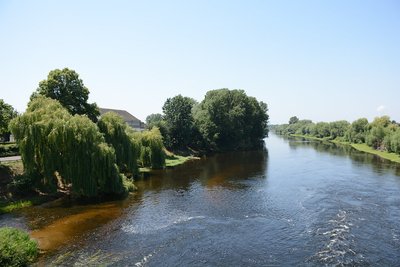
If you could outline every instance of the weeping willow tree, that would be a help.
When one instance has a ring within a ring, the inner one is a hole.
[[[98,126],[100,130],[104,135],[106,142],[110,145],[114,147],[118,166],[122,171],[131,173],[134,175],[138,175],[138,167],[137,163],[140,150],[140,144],[133,138],[132,138],[128,128],[122,117],[117,114],[112,112],[107,112],[109,113],[104,114],[98,122]]]
[[[133,133],[132,138],[139,141],[141,145],[139,161],[142,167],[150,167],[154,169],[159,169],[165,167],[165,155],[163,142],[161,133],[157,127],[153,127],[151,131],[145,131],[138,133]]]
[[[120,174],[116,162],[115,149],[106,143],[96,124],[91,121],[88,117],[79,115],[72,116],[58,101],[40,96],[31,101],[26,112],[13,120],[10,124],[10,128],[18,143],[26,174],[41,188],[50,192],[54,192],[61,187],[69,189],[74,196],[95,196],[102,193],[113,193],[120,194],[126,192],[123,183],[124,176]]]

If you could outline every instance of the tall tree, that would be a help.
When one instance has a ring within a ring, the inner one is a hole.
[[[154,114],[151,114],[146,117],[146,127],[149,131],[150,130],[154,127],[157,127],[162,135],[164,144],[167,145],[170,143],[169,140],[168,131],[167,126],[162,114],[158,113]]]
[[[214,150],[233,150],[250,148],[259,144],[268,134],[268,128],[267,123],[269,118],[267,113],[268,109],[267,104],[258,101],[253,97],[247,96],[243,90],[236,90],[220,89],[207,92],[204,100],[196,108],[194,114],[195,122],[209,149]]]
[[[66,68],[61,70],[59,69],[52,70],[48,75],[47,79],[40,82],[37,91],[32,94],[31,99],[38,95],[42,95],[57,100],[73,115],[77,114],[82,115],[87,115],[92,121],[96,122],[99,115],[99,111],[97,105],[94,103],[88,103],[89,91],[82,81],[79,77],[78,73],[73,70]]]
[[[9,126],[10,121],[17,116],[17,113],[12,106],[6,103],[5,103],[3,99],[0,99],[0,140],[2,139],[7,141],[8,140],[10,135]]]
[[[289,119],[289,124],[294,124],[298,122],[299,120],[297,116],[294,116]]]
[[[73,116],[57,101],[39,95],[30,102],[26,112],[11,121],[10,126],[19,146],[26,175],[31,179],[31,183],[39,186],[44,190],[55,192],[60,184],[70,189],[71,193],[76,196],[95,196],[102,193],[114,193],[119,194],[124,193],[126,189],[123,183],[124,176],[120,174],[116,161],[115,149],[105,142],[103,134],[99,132],[98,126],[85,116]]]
[[[166,123],[170,144],[168,145],[168,147],[178,149],[187,147],[190,143],[193,130],[194,121],[192,114],[192,110],[196,102],[194,99],[187,97],[183,97],[182,95],[178,95],[172,98],[168,98],[162,108],[164,113],[164,119]]]
[[[127,129],[128,127],[121,116],[113,112],[108,112],[100,118],[97,124],[101,133],[103,134],[107,143],[112,146],[115,150],[117,164],[120,170],[125,172],[129,172],[133,175],[138,175],[138,169],[137,162],[140,150],[140,146],[138,142],[135,142],[133,138],[131,138]]]

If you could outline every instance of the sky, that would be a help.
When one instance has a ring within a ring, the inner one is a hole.
[[[208,90],[223,88],[243,89],[250,95],[268,104],[271,124],[286,123],[291,116],[317,121],[352,120],[362,117],[372,119],[377,116],[387,115],[400,122],[400,1],[379,0],[309,1],[202,0],[162,1],[112,1],[78,0],[58,1],[0,0],[0,98],[21,112],[25,110],[31,94],[53,69],[68,67],[76,71],[90,91],[89,102],[95,102],[101,107],[127,110],[143,121],[150,113],[161,113],[165,99],[180,94],[201,101]]]

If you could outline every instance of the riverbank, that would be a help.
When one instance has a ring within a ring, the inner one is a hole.
[[[15,160],[13,161],[1,162],[0,167],[0,214],[9,213],[19,209],[41,204],[55,199],[55,197],[51,197],[46,195],[40,195],[34,192],[30,192],[26,194],[19,194],[17,191],[18,185],[14,183],[15,181],[14,177],[21,176],[23,173],[23,165],[21,160]]]
[[[367,153],[376,155],[382,158],[389,160],[393,162],[400,163],[400,155],[393,153],[382,151],[376,150],[372,148],[365,144],[355,144],[347,142],[343,142],[336,140],[332,140],[311,136],[295,134],[291,134],[290,136],[297,137],[299,137],[311,140],[322,141],[330,142],[332,143],[344,145],[349,145],[353,147],[355,149],[359,151]]]
[[[12,191],[10,187],[14,177],[23,174],[23,165],[21,160],[16,160],[12,161],[1,162],[0,167],[0,214],[10,213],[16,210],[42,204],[49,201],[55,200],[57,198],[46,196],[44,196],[32,193],[25,195],[26,194],[19,195]],[[186,163],[187,161],[199,159],[198,157],[190,156],[181,156],[170,153],[167,153],[166,164],[166,168],[173,168],[179,165]],[[150,173],[152,170],[149,168],[141,168],[138,170],[142,173]]]
[[[195,160],[200,159],[199,157],[189,156],[181,156],[177,155],[170,153],[172,154],[167,155],[165,162],[165,167],[168,168],[173,168],[175,167],[183,164],[190,160]],[[153,170],[151,168],[145,167],[141,167],[143,168],[139,168],[139,172],[143,174],[144,173],[149,173]]]

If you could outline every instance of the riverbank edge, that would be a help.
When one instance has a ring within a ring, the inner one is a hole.
[[[20,199],[14,201],[10,200],[4,201],[6,200],[0,200],[0,215],[10,213],[20,209],[38,205],[51,201],[55,200],[54,198],[45,196],[40,196],[34,195],[36,196],[31,196],[23,197]],[[199,157],[189,156],[184,156],[174,155],[172,156],[168,156],[166,160],[166,168],[173,168],[180,165],[184,164],[189,161],[201,159]],[[154,169],[146,168],[139,168],[140,173],[149,173]],[[17,162],[21,162],[21,160],[16,160],[18,161],[9,162],[10,165]]]
[[[320,141],[330,142],[332,143],[344,145],[349,145],[355,149],[359,151],[379,156],[380,157],[389,160],[393,162],[400,163],[400,155],[393,153],[381,151],[376,150],[363,143],[364,144],[356,144],[347,142],[343,142],[336,140],[332,140],[311,136],[295,134],[290,134],[290,136],[295,137],[299,137],[311,140]]]
[[[172,156],[167,156],[166,160],[165,161],[165,168],[173,168],[177,166],[182,165],[189,161],[193,160],[197,160],[201,158],[200,157],[190,156],[186,156],[174,155]],[[149,173],[154,170],[153,169],[145,167],[146,168],[139,168],[139,173],[143,174],[144,173]]]

